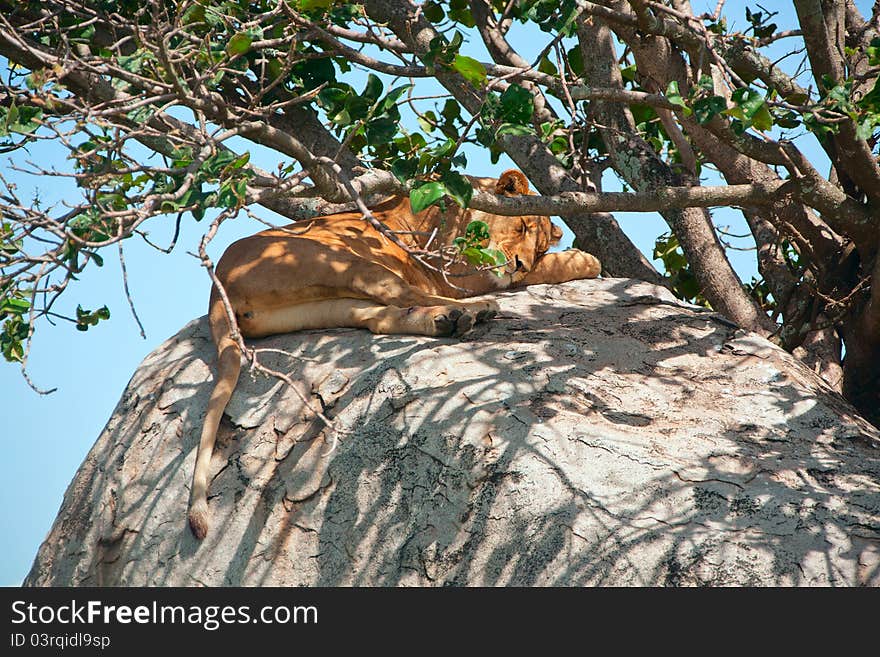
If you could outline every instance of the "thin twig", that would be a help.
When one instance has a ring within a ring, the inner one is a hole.
[[[138,315],[129,289],[126,264],[123,252],[123,246],[122,241],[118,241],[118,251],[122,275],[124,291],[133,317],[139,329],[140,335],[142,339],[146,339],[146,334],[142,323]]]

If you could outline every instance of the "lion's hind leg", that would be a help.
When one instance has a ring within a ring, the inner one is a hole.
[[[369,300],[345,298],[311,301],[278,308],[257,310],[247,313],[240,321],[243,333],[249,337],[259,337],[302,330],[343,327],[364,328],[376,334],[404,334],[434,336],[455,336],[462,335],[471,329],[475,323],[486,320],[493,316],[496,308],[492,302],[457,302],[452,300],[440,305],[402,307],[394,305],[386,305]]]

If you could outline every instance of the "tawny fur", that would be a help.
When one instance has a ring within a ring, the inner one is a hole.
[[[438,229],[432,246],[451,243],[473,219],[490,225],[490,247],[503,250],[508,260],[502,276],[467,269],[462,265],[451,280],[466,293],[448,284],[440,274],[427,269],[362,219],[360,213],[341,213],[262,232],[231,244],[218,263],[216,272],[234,311],[243,337],[254,338],[306,329],[362,327],[375,333],[456,336],[494,315],[498,306],[490,299],[461,300],[505,288],[544,283],[554,284],[598,276],[601,268],[597,258],[578,250],[546,253],[562,236],[561,230],[542,216],[506,217],[447,205],[447,213],[433,207],[413,216],[408,197],[394,197],[373,208],[373,215],[413,247],[424,247],[429,234]],[[210,329],[218,352],[218,365],[197,454],[189,510],[189,523],[195,537],[202,540],[208,532],[208,474],[218,427],[241,371],[241,351],[233,336],[219,291],[213,288],[209,306]],[[471,178],[474,187],[504,195],[530,194],[526,177],[519,171],[509,170],[498,179]]]

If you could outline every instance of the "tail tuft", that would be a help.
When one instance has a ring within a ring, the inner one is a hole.
[[[207,506],[206,502],[201,502],[193,505],[188,515],[189,525],[192,532],[196,539],[203,540],[206,536],[209,528]]]

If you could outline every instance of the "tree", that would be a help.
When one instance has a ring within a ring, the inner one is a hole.
[[[81,201],[58,210],[24,198],[5,177],[0,234],[0,346],[7,360],[25,362],[32,333],[83,267],[100,266],[104,249],[143,233],[146,223],[164,215],[179,222],[208,219],[200,254],[209,272],[213,270],[204,247],[226,219],[264,207],[294,221],[356,204],[368,219],[370,198],[389,193],[409,193],[414,209],[451,202],[502,214],[559,215],[574,233],[578,245],[600,257],[606,274],[653,281],[775,341],[805,362],[874,422],[880,422],[880,281],[876,206],[880,203],[880,171],[876,156],[880,112],[878,10],[867,19],[852,0],[794,0],[798,26],[776,25],[777,15],[756,5],[735,19],[720,1],[712,13],[696,14],[688,0],[457,0],[424,2],[369,0],[357,5],[326,0],[0,0],[0,53],[11,65],[0,91],[0,137],[4,150],[19,154],[36,140],[53,140],[70,152],[68,171],[28,163],[32,174],[70,177],[82,191]],[[541,195],[506,199],[470,189],[466,156],[479,148],[510,157],[527,175]],[[709,207],[738,207],[754,242],[759,279],[744,283],[728,261],[724,234],[713,224]],[[655,249],[666,270],[660,273],[621,230],[610,213],[627,210],[659,211],[670,227]],[[78,309],[72,320],[83,331],[108,317],[107,309]],[[258,167],[249,154],[261,146],[275,151],[280,161],[273,171]],[[526,59],[515,35],[529,29],[529,52],[540,35],[539,51]],[[818,142],[831,170],[824,176],[809,149]],[[482,267],[498,266],[492,254],[475,249],[470,258]],[[610,173],[632,192],[604,192]],[[787,53],[776,61],[766,54],[782,45]]]

